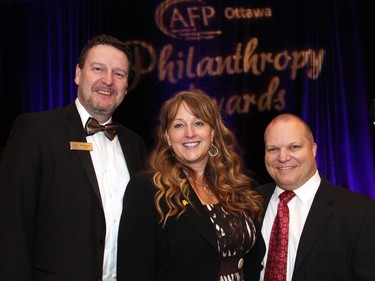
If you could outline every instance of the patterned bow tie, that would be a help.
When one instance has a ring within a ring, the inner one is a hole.
[[[104,132],[105,135],[108,139],[113,140],[116,135],[117,124],[113,124],[101,125],[99,123],[96,119],[89,117],[88,121],[86,123],[85,127],[86,135],[89,136],[94,134],[98,132]]]

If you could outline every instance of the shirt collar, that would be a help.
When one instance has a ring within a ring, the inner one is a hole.
[[[318,171],[316,171],[314,175],[300,187],[294,190],[293,190],[296,195],[301,201],[305,203],[310,200],[312,200],[316,193],[319,187],[321,180],[321,178]],[[276,186],[276,196],[278,199],[278,196],[285,191],[278,186]]]

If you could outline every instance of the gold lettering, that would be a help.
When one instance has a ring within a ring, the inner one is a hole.
[[[261,113],[262,112],[266,110],[271,110],[272,106],[272,97],[275,93],[280,83],[280,81],[279,77],[276,77],[272,78],[268,88],[266,92],[260,96],[259,100],[258,101],[258,109]]]
[[[297,71],[298,69],[302,69],[307,63],[309,59],[309,56],[307,52],[299,51],[294,51],[296,52],[292,52],[292,58],[293,58],[291,66],[291,72],[290,77],[293,81],[296,77]]]
[[[171,29],[175,28],[175,24],[180,23],[183,27],[188,28],[189,26],[187,22],[186,22],[181,14],[176,7],[175,9],[174,7],[171,17],[170,25],[169,25]]]
[[[227,114],[232,115],[234,112],[241,113],[241,96],[235,95],[230,97],[226,105],[226,110]]]
[[[278,92],[277,97],[274,102],[275,102],[275,106],[274,106],[276,110],[280,110],[279,111],[285,108],[286,102],[284,97],[286,92],[285,89],[282,89]]]
[[[179,78],[177,79],[183,79],[184,77],[184,64],[183,59],[184,53],[182,52],[178,52],[177,56],[181,59],[178,59],[176,62],[177,67],[178,71],[177,77]]]
[[[317,55],[314,50],[309,50],[311,53],[311,61],[310,66],[308,69],[308,77],[314,80],[318,78],[322,70],[323,59],[324,59],[325,54],[325,50],[321,49],[320,49]]]
[[[257,53],[253,55],[258,43],[258,39],[256,38],[252,38],[248,43],[245,50],[244,59],[244,66],[243,68],[245,73],[249,72],[250,68],[251,68],[252,73],[257,76],[261,74],[257,67],[258,57]]]
[[[197,74],[193,73],[192,69],[194,54],[194,47],[190,47],[188,53],[188,58],[186,68],[186,76],[189,78],[193,78],[197,76],[195,75]]]
[[[268,17],[272,17],[272,9],[270,8],[266,8],[264,9],[265,11],[265,16]]]
[[[218,105],[225,110],[226,114],[231,115],[235,113],[240,114],[247,114],[251,111],[251,106],[256,106],[260,112],[274,109],[280,111],[285,108],[286,102],[284,97],[285,95],[285,89],[279,89],[280,80],[279,77],[273,77],[270,82],[267,89],[264,93],[258,95],[254,93],[247,93],[231,95],[226,102],[224,97],[221,97]]]
[[[187,7],[188,18],[189,16],[190,26],[192,27],[196,27],[194,18],[198,19],[200,18],[199,13],[194,13],[195,11],[199,11],[199,8],[197,7],[189,7],[188,9]]]
[[[171,43],[166,45],[160,50],[159,59],[152,45],[139,41],[131,41],[127,43],[134,46],[136,72],[132,87],[138,84],[142,75],[152,72],[157,64],[158,77],[159,81],[167,81],[174,84],[186,78],[192,79],[198,77],[229,75],[242,74],[247,74],[255,76],[259,76],[268,71],[275,70],[279,72],[290,71],[289,76],[291,80],[295,80],[297,76],[298,72],[305,70],[305,75],[310,79],[318,79],[322,69],[325,56],[325,50],[321,49],[317,51],[311,49],[305,50],[297,50],[293,51],[285,50],[276,53],[268,52],[258,52],[258,38],[251,38],[246,44],[244,49],[242,43],[237,43],[236,47],[233,53],[229,53],[224,56],[219,55],[215,56],[205,56],[199,59],[200,55],[193,46],[188,47],[187,53],[183,50],[176,50]]]
[[[164,81],[166,77],[168,77],[168,81],[172,83],[176,83],[178,80],[175,78],[174,73],[175,65],[173,61],[168,61],[171,56],[173,52],[173,46],[170,44],[164,47],[160,54],[160,56],[158,66],[158,76],[160,81]]]
[[[233,19],[246,19],[257,18],[272,17],[272,12],[271,8],[268,7],[264,8],[244,8],[242,7],[238,8],[226,7],[224,11],[224,16],[228,19],[232,20]]]
[[[242,49],[242,44],[238,42],[235,55],[233,56],[234,62],[234,73],[239,74],[243,72],[241,67],[240,66],[241,61],[242,57],[241,53]]]
[[[137,86],[142,76],[153,71],[155,68],[157,61],[157,55],[155,50],[152,45],[142,41],[129,41],[126,43],[134,48],[134,69],[135,67],[134,75],[132,83],[127,90],[131,90]]]
[[[214,17],[215,13],[215,9],[213,7],[205,6],[206,7],[202,7],[203,22],[205,26],[208,26],[209,24],[208,19]]]
[[[211,58],[209,57],[203,57],[203,59],[201,59],[197,66],[197,73],[198,77],[204,77],[207,73],[211,76],[213,76],[213,72],[212,70],[213,66],[213,62]]]
[[[256,105],[256,95],[254,94],[245,94],[244,93],[243,98],[245,102],[242,112],[243,113],[248,113],[251,105]]]
[[[279,71],[281,71],[288,67],[288,64],[291,58],[289,56],[287,51],[283,51],[283,52],[276,54],[274,61],[274,68]]]

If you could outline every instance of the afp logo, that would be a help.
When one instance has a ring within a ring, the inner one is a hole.
[[[155,20],[157,25],[161,31],[170,37],[177,39],[192,41],[190,40],[208,40],[213,39],[222,34],[221,30],[212,29],[212,24],[214,20],[216,12],[214,7],[205,4],[205,2],[201,0],[166,0],[158,6],[155,12]]]

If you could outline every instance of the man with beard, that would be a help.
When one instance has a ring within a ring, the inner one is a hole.
[[[66,107],[44,112],[24,114],[17,118],[10,134],[2,160],[0,174],[0,230],[0,272],[1,280],[63,280],[70,281],[74,280],[87,281],[99,280],[108,281],[116,280],[116,256],[118,224],[122,210],[122,198],[129,179],[139,170],[143,168],[146,151],[145,143],[138,135],[121,125],[112,123],[112,114],[121,103],[126,95],[133,57],[127,46],[116,38],[106,35],[101,35],[93,37],[82,50],[76,68],[75,82],[78,86],[76,100]]]

